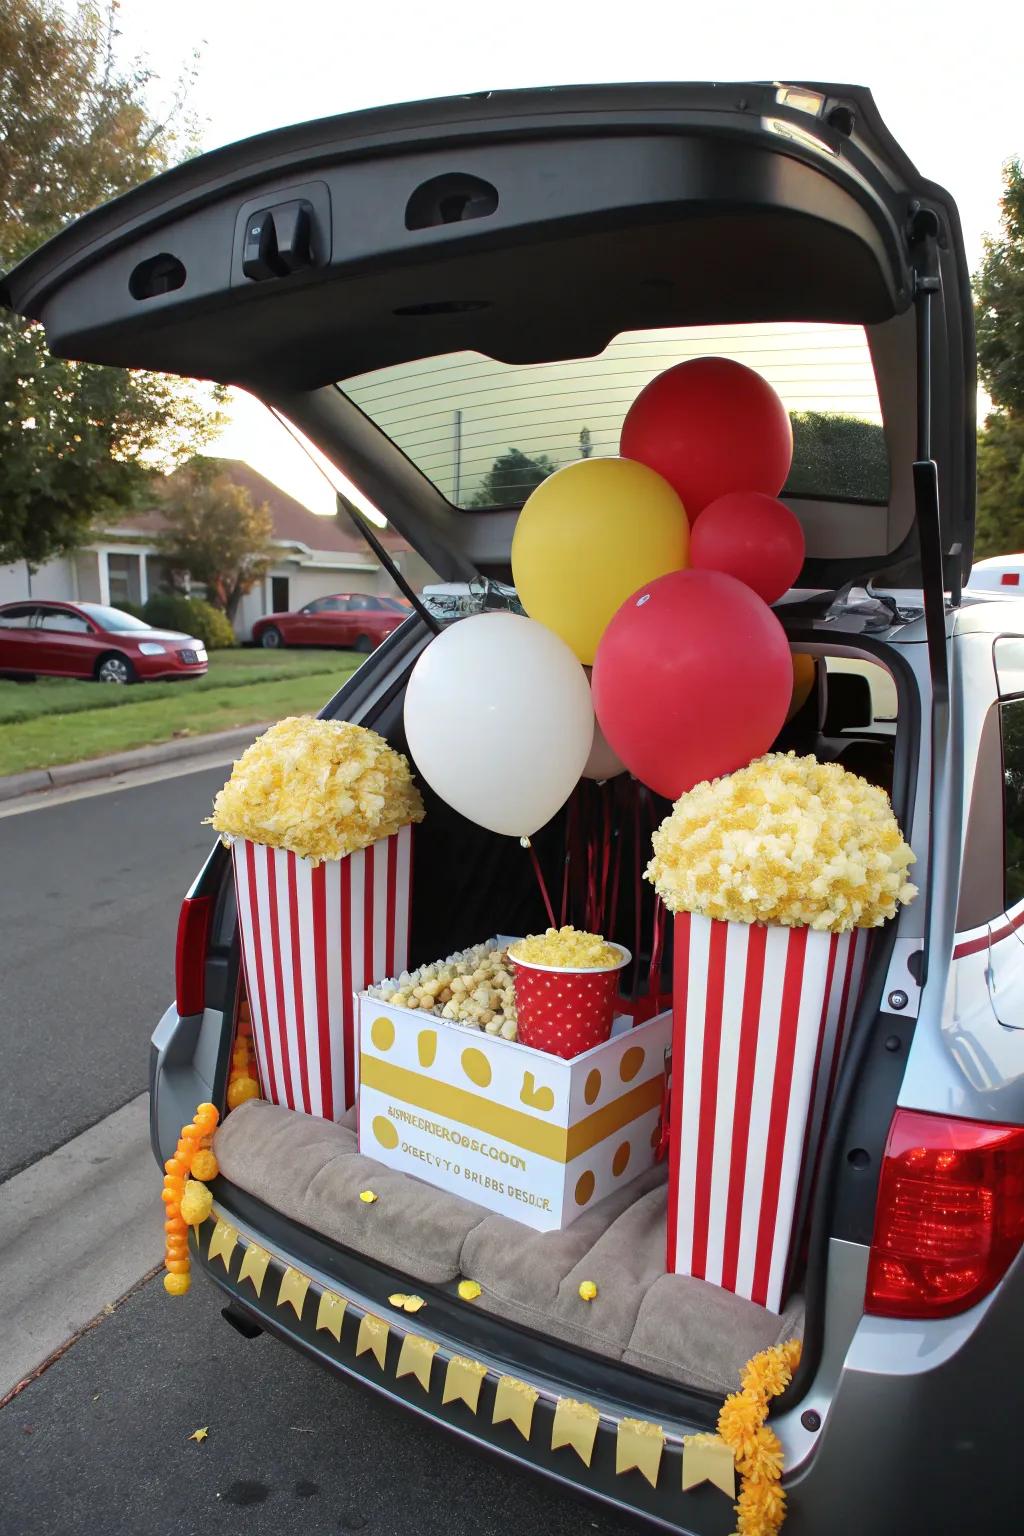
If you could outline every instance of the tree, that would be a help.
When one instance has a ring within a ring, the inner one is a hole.
[[[1024,415],[1024,172],[1020,160],[1011,160],[1004,169],[1004,193],[1001,202],[1001,234],[985,238],[983,260],[974,281],[977,346],[980,376],[995,406]]]
[[[978,492],[975,546],[975,559],[1024,550],[1024,415],[1008,412],[990,414],[978,439]]]
[[[474,508],[487,508],[505,506],[517,506],[524,502],[532,491],[558,467],[545,453],[530,457],[516,448],[510,448],[496,459],[482,480],[471,504]]]
[[[162,508],[168,529],[159,537],[160,548],[172,569],[184,571],[206,587],[208,600],[233,620],[242,596],[263,579],[277,557],[272,545],[273,525],[267,502],[256,504],[246,489],[232,481],[220,461],[212,458],[196,458],[175,472],[166,483]]]
[[[73,12],[50,0],[2,0],[0,7],[0,269],[11,265],[73,218],[162,169],[191,142],[183,101],[192,77],[187,71],[161,121],[149,108],[153,74],[139,63],[126,68],[117,62],[117,4],[80,4]],[[0,312],[0,564],[24,558],[32,567],[83,542],[98,515],[136,502],[155,468],[167,468],[193,454],[221,425],[210,400],[190,385],[163,377],[62,361],[49,355],[41,328]]]

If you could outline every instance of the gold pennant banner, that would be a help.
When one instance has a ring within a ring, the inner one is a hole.
[[[304,1302],[310,1283],[310,1278],[290,1266],[284,1270],[276,1306],[290,1304],[295,1312],[297,1319],[301,1320]]]
[[[320,1294],[315,1331],[325,1330],[332,1334],[336,1341],[340,1343],[341,1328],[348,1300],[333,1292],[325,1290]]]
[[[710,1433],[683,1436],[682,1471],[682,1488],[684,1492],[706,1481],[710,1482],[731,1499],[735,1499],[735,1462],[732,1450],[718,1435]]]
[[[530,1438],[534,1408],[539,1395],[536,1389],[521,1381],[503,1374],[497,1382],[492,1423],[511,1422],[519,1431],[526,1441]]]
[[[656,1487],[664,1445],[664,1432],[661,1426],[647,1421],[626,1417],[619,1421],[616,1446],[616,1473],[621,1474],[631,1470],[637,1470],[643,1475],[652,1487]]]
[[[403,1340],[395,1377],[411,1375],[417,1379],[424,1391],[429,1392],[432,1363],[439,1346],[436,1342],[411,1334],[406,1334]]]
[[[230,1261],[239,1238],[238,1231],[222,1218],[218,1216],[210,1241],[207,1255],[210,1262],[219,1257],[222,1261],[226,1271],[230,1271]]]
[[[461,1400],[467,1405],[472,1413],[476,1414],[482,1382],[487,1373],[487,1367],[480,1363],[460,1356],[453,1356],[449,1361],[443,1391],[442,1402],[446,1404],[452,1401]]]
[[[389,1326],[384,1320],[365,1313],[360,1322],[355,1354],[359,1356],[367,1352],[372,1353],[382,1371],[385,1369],[385,1363]]]
[[[571,1399],[560,1398],[557,1403],[553,1420],[551,1450],[568,1446],[572,1447],[586,1466],[590,1466],[600,1418],[599,1410],[590,1404]]]
[[[251,1281],[257,1297],[260,1297],[262,1288],[271,1257],[267,1250],[256,1244],[252,1244],[245,1247],[238,1279],[239,1285],[247,1279]]]

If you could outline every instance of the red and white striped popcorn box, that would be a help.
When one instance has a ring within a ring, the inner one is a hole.
[[[356,1099],[358,1054],[355,995],[373,982],[407,969],[411,895],[412,827],[407,825],[394,835],[339,860],[314,863],[293,853],[237,838],[232,845],[243,960],[263,1097],[287,1108],[338,1121]]]
[[[780,1308],[788,1258],[807,1208],[836,1078],[860,988],[869,930],[838,934],[795,928],[728,923],[682,912],[676,916],[670,1166],[667,1267],[669,1271],[702,1278],[777,1312]]]

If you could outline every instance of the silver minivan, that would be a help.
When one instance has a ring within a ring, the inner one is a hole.
[[[270,133],[190,161],[76,222],[4,279],[2,301],[42,323],[58,355],[239,384],[266,402],[336,464],[438,574],[445,600],[423,603],[326,705],[324,715],[369,724],[403,747],[402,700],[411,665],[438,626],[510,597],[510,542],[518,508],[540,474],[583,453],[615,453],[624,411],[649,377],[684,357],[717,352],[752,364],[774,383],[792,413],[796,456],[784,496],[805,527],[808,557],[797,587],[776,607],[794,651],[814,658],[813,685],[778,743],[837,760],[886,788],[916,854],[921,898],[875,935],[802,1240],[794,1246],[782,1315],[664,1268],[665,1174],[661,1164],[560,1232],[538,1234],[361,1157],[350,1115],[338,1125],[258,1102],[228,1114],[219,1134],[214,1218],[198,1230],[193,1257],[225,1294],[225,1316],[244,1332],[268,1331],[464,1438],[677,1532],[717,1536],[735,1524],[730,1500],[710,1482],[682,1489],[682,1437],[709,1429],[750,1353],[799,1333],[802,1364],[770,1420],[784,1445],[790,1532],[896,1533],[1019,1528],[1014,1451],[1022,1363],[1024,1196],[1024,604],[961,590],[972,564],[975,370],[970,289],[956,209],[946,192],[921,177],[886,129],[867,90],[833,84],[592,86],[476,95],[354,114]],[[200,1100],[223,1105],[244,994],[230,856],[217,845],[184,901],[179,933],[176,998],[152,1037],[152,1140],[162,1162]],[[430,795],[414,864],[412,963],[541,921],[536,889],[519,845],[469,825]],[[661,1425],[666,1445],[654,1482],[616,1464],[616,1431],[624,1417]],[[595,1404],[601,1415],[589,1463],[551,1434],[558,1401]],[[435,1366],[423,1376],[398,1369],[406,1322],[386,1298],[413,1290],[427,1303],[414,1322]],[[494,1409],[500,1380],[509,1374],[538,1394],[527,1434]],[[466,1355],[482,1366],[478,1398],[444,1397],[441,1364]],[[360,1221],[356,1191],[388,1179],[388,1223]],[[387,1314],[392,1328],[381,1352],[359,1348],[362,1319]],[[539,858],[557,862],[564,827],[559,818],[536,839]],[[577,1282],[586,1275],[600,1291],[581,1321]],[[458,1297],[463,1277],[482,1285],[474,1304]]]

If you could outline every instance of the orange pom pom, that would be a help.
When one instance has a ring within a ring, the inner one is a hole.
[[[259,1083],[253,1077],[244,1077],[235,1080],[229,1086],[227,1094],[227,1101],[229,1109],[234,1109],[246,1102],[260,1097]]]
[[[164,1203],[176,1207],[179,1202],[182,1191],[180,1187],[176,1189],[165,1188],[161,1190],[161,1198]]]
[[[165,1174],[173,1176],[184,1177],[188,1170],[186,1164],[176,1156],[165,1161],[164,1166]]]
[[[193,1123],[182,1128],[181,1139],[187,1144],[189,1149],[199,1142],[204,1134],[198,1125]]]
[[[190,1260],[186,1257],[180,1258],[169,1258],[166,1260],[165,1267],[170,1274],[187,1274],[190,1270]]]
[[[203,1148],[196,1152],[191,1162],[191,1173],[194,1178],[204,1181],[215,1178],[219,1172],[219,1166],[215,1155],[212,1150]]]
[[[178,1213],[174,1213],[173,1215],[169,1215],[164,1224],[165,1233],[169,1236],[178,1235],[183,1235],[187,1233],[187,1225]]]
[[[169,1295],[178,1296],[186,1294],[189,1290],[191,1281],[190,1274],[186,1272],[179,1273],[175,1272],[165,1274],[163,1283],[165,1290]]]

